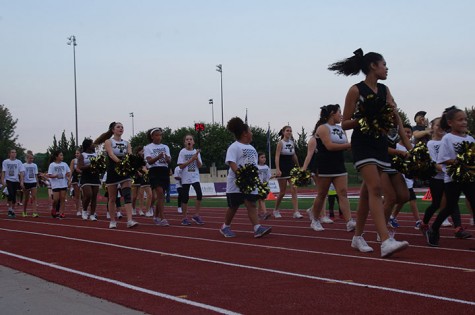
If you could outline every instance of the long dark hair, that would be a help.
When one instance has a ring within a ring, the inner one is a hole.
[[[83,140],[82,145],[82,151],[85,152],[89,151],[91,148],[93,144],[93,140],[89,138],[87,138]]]
[[[241,118],[237,117],[232,117],[228,122],[226,127],[228,131],[229,131],[234,134],[236,140],[240,139],[243,133],[249,130],[249,127]]]
[[[63,152],[60,150],[56,150],[54,151],[53,151],[50,157],[50,163],[52,163],[56,161],[56,158]]]
[[[340,104],[329,104],[331,105],[322,106],[321,109],[320,113],[320,117],[313,130],[312,134],[315,135],[316,132],[319,126],[328,122],[329,118],[334,114],[337,113],[340,108]]]
[[[328,70],[335,71],[337,74],[341,74],[346,76],[355,75],[359,74],[361,70],[366,76],[369,72],[371,64],[376,63],[384,59],[382,55],[378,53],[372,52],[366,53],[368,54],[363,54],[363,50],[360,48],[355,51],[353,56],[339,61],[328,66]]]
[[[113,134],[113,131],[114,127],[119,123],[117,122],[114,122],[110,123],[108,131],[105,132],[98,137],[93,143],[95,145],[99,145],[105,142],[106,140],[111,138]]]
[[[440,122],[440,126],[444,131],[449,132],[451,131],[451,129],[448,123],[448,121],[454,119],[455,115],[459,112],[462,112],[462,110],[457,108],[456,106],[453,106],[446,108],[443,113]]]
[[[288,125],[287,125],[283,127],[282,127],[278,134],[279,137],[280,135],[280,139],[283,139],[284,137],[284,133],[285,129],[290,128],[292,127]]]

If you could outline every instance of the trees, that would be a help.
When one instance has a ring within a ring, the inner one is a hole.
[[[302,127],[301,132],[296,134],[298,134],[298,138],[296,142],[295,143],[296,149],[296,153],[300,164],[301,166],[304,162],[307,154],[307,146],[308,148],[307,139],[307,135],[305,131],[304,127]]]
[[[5,105],[0,105],[0,160],[7,158],[10,149],[16,149],[18,159],[23,159],[24,155],[24,150],[21,145],[17,143],[18,137],[15,133],[16,126],[18,119],[14,119],[9,110]]]
[[[42,169],[47,169],[50,162],[50,157],[54,151],[59,150],[63,153],[64,158],[64,162],[69,165],[70,161],[75,158],[75,152],[77,148],[74,137],[72,133],[69,141],[65,135],[65,131],[63,130],[59,143],[54,134],[53,140],[53,144],[47,150],[46,157],[43,162],[44,164],[38,166],[44,168]]]
[[[470,109],[466,108],[465,107],[465,112],[467,116],[468,126],[468,128],[472,135],[475,135],[475,109],[473,105]]]

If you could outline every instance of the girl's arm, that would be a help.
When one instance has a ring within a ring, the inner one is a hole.
[[[237,164],[234,162],[229,162],[229,165],[232,171],[236,173],[238,169],[239,169]]]
[[[74,160],[75,159],[71,160],[69,167],[71,171],[75,170],[74,165]]]
[[[337,151],[346,150],[352,147],[350,143],[341,144],[333,143],[331,140],[330,135],[330,131],[326,126],[322,125],[318,127],[317,132],[318,137],[319,137],[325,146],[327,150],[332,151]]]
[[[349,90],[346,96],[345,100],[345,104],[343,114],[342,128],[345,130],[352,129],[356,128],[358,125],[357,121],[353,119],[352,118],[356,110],[356,105],[358,101],[359,97],[359,91],[355,84]]]
[[[104,144],[105,149],[108,155],[114,162],[118,163],[121,160],[114,154],[112,146],[110,139],[107,139]]]
[[[282,141],[279,141],[276,148],[275,157],[276,172],[276,176],[279,177],[281,176],[281,171],[279,166],[280,162],[280,153],[282,149]]]
[[[392,148],[388,148],[388,153],[391,155],[398,155],[402,157],[406,157],[409,153],[408,151],[399,150]]]
[[[405,148],[409,151],[413,148],[412,143],[411,145],[410,139],[408,139],[405,133],[402,121],[400,117],[397,109],[397,105],[394,101],[394,99],[391,94],[389,90],[389,88],[387,88],[387,99],[389,104],[393,107],[394,111],[394,116],[396,124],[398,127],[398,133],[400,137],[402,143]]]
[[[309,163],[310,163],[316,148],[316,140],[314,136],[312,136],[309,140],[307,144],[307,154],[304,162],[302,168],[301,166],[301,170],[305,171],[308,167]]]
[[[292,157],[292,159],[294,163],[297,167],[299,167],[299,163],[298,158],[295,152]]]

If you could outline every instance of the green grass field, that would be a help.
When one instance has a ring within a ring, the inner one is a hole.
[[[208,198],[204,197],[202,201],[202,207],[216,207],[223,208],[227,207],[226,200],[225,198],[213,198],[215,197]],[[299,209],[307,209],[312,206],[313,199],[307,198],[299,198]],[[421,215],[423,214],[426,208],[430,205],[430,201],[424,201],[418,198],[417,202],[418,208]],[[38,189],[38,199],[47,199],[48,197],[47,189],[44,187]],[[292,209],[291,202],[289,198],[285,198],[281,205],[280,209]],[[464,198],[461,198],[459,205],[461,213],[468,213]],[[352,198],[350,201],[350,206],[353,212],[357,207],[358,199]],[[268,209],[273,209],[275,205],[275,201],[267,201],[266,205]],[[410,212],[409,204],[406,203],[402,208],[401,212]],[[172,197],[171,202],[165,205],[170,206],[176,205],[176,198]],[[195,201],[192,196],[188,205],[193,206]],[[104,192],[101,188],[100,194],[103,196]]]

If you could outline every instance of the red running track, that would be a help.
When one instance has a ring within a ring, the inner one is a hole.
[[[374,228],[369,221],[365,238],[376,252],[367,254],[357,252],[350,247],[351,233],[346,232],[343,220],[327,226],[323,233],[310,230],[308,218],[299,220],[291,219],[290,212],[284,214],[284,219],[265,221],[274,228],[272,234],[261,239],[254,239],[246,212],[243,208],[237,214],[232,226],[238,237],[226,240],[218,231],[224,217],[224,209],[209,208],[201,210],[205,225],[185,227],[179,225],[181,218],[173,208],[167,208],[166,213],[172,227],[153,226],[151,218],[137,217],[140,224],[137,229],[126,229],[123,221],[116,230],[108,230],[108,221],[102,216],[98,222],[84,221],[72,215],[62,220],[49,218],[46,201],[40,205],[42,216],[38,219],[28,218],[6,219],[6,211],[0,212],[0,264],[34,275],[113,302],[151,314],[176,313],[206,314],[210,313],[279,314],[298,312],[303,314],[368,313],[375,314],[386,313],[399,314],[418,313],[443,314],[475,311],[475,250],[475,240],[455,240],[452,228],[443,228],[440,248],[429,248],[408,215],[401,213],[397,239],[408,240],[412,247],[388,259],[380,259],[379,244],[375,242]],[[104,208],[99,208],[99,214],[104,214]],[[468,217],[463,217],[464,223],[468,223]]]

